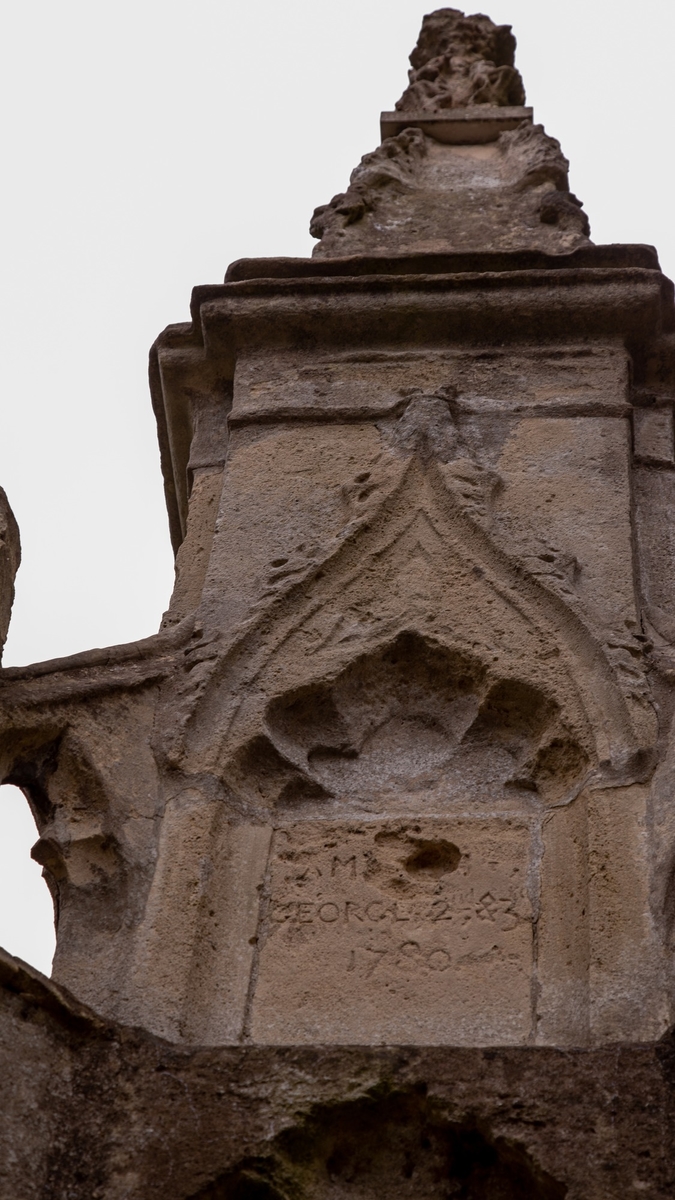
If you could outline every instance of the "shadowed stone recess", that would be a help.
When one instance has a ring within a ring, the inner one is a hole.
[[[0,1192],[17,1200],[137,1200],[308,1200],[350,1197],[462,1197],[474,1200],[613,1200],[627,1190],[670,1200],[674,1176],[672,1150],[675,1089],[675,1054],[670,1036],[653,1045],[624,1045],[569,1053],[550,1048],[482,1049],[386,1047],[278,1047],[178,1048],[142,1031],[105,1022],[59,987],[0,952],[0,1066],[6,1081],[0,1130]]]

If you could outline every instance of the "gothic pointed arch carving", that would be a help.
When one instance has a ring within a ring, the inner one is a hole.
[[[242,802],[266,805],[321,800],[347,790],[364,792],[364,777],[357,766],[375,736],[373,717],[359,721],[344,712],[347,691],[401,690],[407,646],[413,675],[416,661],[433,663],[444,678],[445,700],[437,693],[433,703],[452,708],[450,693],[472,678],[466,726],[451,755],[445,725],[433,732],[424,718],[390,697],[390,713],[382,725],[380,756],[409,743],[414,758],[425,736],[439,743],[430,758],[468,762],[479,743],[507,741],[519,744],[501,773],[499,786],[518,787],[558,802],[598,764],[625,762],[650,740],[650,712],[624,691],[599,637],[574,607],[497,543],[476,496],[477,488],[452,442],[433,440],[427,427],[411,418],[403,430],[402,464],[383,496],[304,577],[258,610],[230,649],[214,653],[201,680],[184,747],[183,769],[215,772]],[[314,742],[307,727],[291,736],[287,721],[304,706],[317,712]],[[399,658],[398,682],[381,678],[392,658]],[[320,725],[331,722],[344,732],[328,743]]]

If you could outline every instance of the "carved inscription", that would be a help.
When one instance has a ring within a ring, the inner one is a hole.
[[[383,1041],[428,1042],[524,1041],[529,1035],[532,939],[531,908],[527,885],[530,833],[524,820],[496,819],[431,820],[337,825],[309,822],[275,832],[269,896],[263,923],[257,989],[252,1010],[255,1040],[362,1042]]]
[[[364,904],[351,900],[309,902],[297,900],[272,900],[270,918],[273,923],[289,921],[307,925],[317,921],[327,924],[342,922],[346,925],[354,922],[376,924],[389,920],[394,924],[413,921],[417,924],[428,922],[455,921],[462,927],[474,916],[497,925],[500,930],[514,929],[518,923],[513,896],[494,897],[489,891],[479,898],[462,892],[450,898],[411,904],[373,900]]]

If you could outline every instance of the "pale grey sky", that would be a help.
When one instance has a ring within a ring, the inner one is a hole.
[[[2,316],[0,477],[22,529],[23,559],[5,665],[34,661],[145,636],[156,630],[171,593],[172,565],[147,380],[147,351],[158,332],[169,322],[186,320],[191,286],[221,280],[228,262],[242,256],[309,255],[313,244],[306,228],[313,208],[345,188],[352,167],[377,144],[379,110],[392,107],[405,86],[407,61],[424,14],[434,6],[417,0],[201,0],[119,0],[115,2],[25,0],[4,10],[0,79],[4,180],[2,195]],[[666,273],[675,274],[675,232],[672,213],[674,0],[565,0],[492,0],[484,9],[495,21],[513,24],[529,104],[571,160],[571,187],[585,202],[595,242],[640,241],[657,244]],[[53,946],[51,903],[29,849],[37,834],[21,794],[6,787],[0,795],[0,945],[47,971]]]

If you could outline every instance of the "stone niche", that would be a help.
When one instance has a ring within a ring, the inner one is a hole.
[[[667,402],[649,400],[649,379],[668,370],[673,295],[649,249],[589,247],[567,256],[487,256],[482,272],[462,255],[235,263],[225,284],[195,292],[193,325],[167,330],[153,352],[152,380],[177,557],[176,588],[160,634],[143,644],[3,673],[6,778],[24,785],[40,821],[39,856],[59,903],[56,978],[104,1014],[185,1044],[317,1044],[591,1045],[660,1036],[671,1020],[672,819],[670,811],[668,592],[657,503],[667,484]]]

